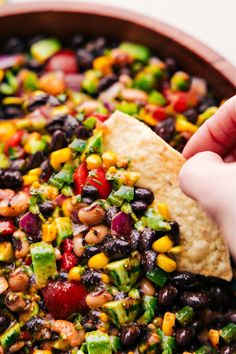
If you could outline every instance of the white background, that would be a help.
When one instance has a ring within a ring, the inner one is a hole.
[[[218,52],[236,66],[236,0],[91,0],[84,1],[88,2],[105,4],[131,10],[154,17],[173,25],[193,35]],[[22,0],[8,0],[13,3],[22,2]]]

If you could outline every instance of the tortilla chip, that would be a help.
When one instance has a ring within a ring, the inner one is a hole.
[[[232,279],[232,272],[230,261],[229,252],[221,236],[218,228],[214,222],[209,218],[196,202],[182,193],[178,184],[178,174],[185,160],[181,154],[172,148],[143,123],[128,115],[117,111],[105,123],[108,128],[108,131],[104,138],[105,148],[114,151],[122,158],[127,157],[131,158],[130,170],[139,173],[140,177],[138,181],[139,186],[150,188],[154,193],[157,200],[168,204],[172,218],[178,222],[180,226],[180,241],[182,248],[182,252],[177,258],[178,269],[184,271],[188,271],[208,276],[213,276],[228,280]]]

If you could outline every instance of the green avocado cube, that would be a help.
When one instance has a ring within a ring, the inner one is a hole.
[[[31,53],[34,59],[39,62],[42,63],[43,63],[61,49],[61,44],[57,39],[53,38],[49,38],[47,39],[43,39],[38,41],[31,46]]]
[[[140,300],[138,299],[126,298],[125,299],[113,301],[106,303],[103,307],[104,313],[105,311],[109,318],[117,327],[119,327],[126,323],[131,322],[135,320],[139,314],[140,310]]]
[[[98,331],[93,331],[86,334],[86,341],[88,354],[99,354],[97,353],[104,354],[112,354],[112,347],[109,336],[108,334],[97,330]]]
[[[55,276],[57,273],[56,261],[54,249],[52,245],[47,243],[43,241],[40,242],[32,244],[30,248],[31,252],[32,261],[34,274],[35,274],[35,279],[37,288],[42,288],[46,286],[49,278]]]
[[[1,334],[0,339],[0,343],[4,350],[8,349],[11,345],[13,345],[18,337],[19,337],[20,333],[20,327],[19,323],[16,323],[14,324],[4,332]]]
[[[57,227],[57,231],[58,233],[56,241],[57,245],[59,246],[64,239],[69,237],[73,235],[72,224],[71,219],[68,217],[58,217],[55,219],[55,223]]]
[[[126,52],[132,57],[137,60],[142,61],[140,62],[145,62],[149,59],[151,54],[149,49],[146,47],[142,45],[129,42],[123,42],[120,44],[120,48]]]

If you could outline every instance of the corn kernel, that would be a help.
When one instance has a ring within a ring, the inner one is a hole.
[[[174,246],[176,247],[171,247],[173,248],[169,249],[168,253],[175,254],[173,255],[178,254],[181,252],[182,248],[181,246]]]
[[[51,153],[50,160],[50,162],[53,168],[55,169],[59,169],[61,164],[66,162],[70,160],[72,157],[72,150],[69,148],[65,148],[58,150]]]
[[[195,125],[185,120],[181,119],[177,119],[175,126],[177,132],[184,132],[195,133],[197,131],[198,127]]]
[[[2,69],[0,69],[0,82],[3,80],[4,76],[4,70]]]
[[[96,154],[93,154],[89,155],[86,159],[86,161],[88,170],[92,170],[98,168],[102,165],[102,160],[100,156]]]
[[[24,186],[28,186],[37,181],[38,181],[38,177],[33,175],[24,175],[23,178],[23,184]]]
[[[117,156],[115,152],[111,151],[106,151],[108,152],[103,153],[102,158],[104,167],[107,169],[116,164],[117,158]]]
[[[109,260],[107,256],[102,252],[91,257],[88,262],[88,266],[91,268],[98,269],[100,269],[104,267],[108,264]]]
[[[21,105],[24,101],[24,99],[20,97],[6,97],[2,100],[2,104],[5,105]]]
[[[52,117],[54,117],[58,115],[62,115],[66,114],[65,115],[70,113],[70,110],[68,106],[64,105],[60,105],[60,106],[55,107],[51,110],[50,115],[51,113]]]
[[[102,274],[101,279],[103,283],[108,284],[110,283],[110,279],[108,275],[106,274]]]
[[[218,348],[217,347],[219,343],[220,334],[218,330],[212,329],[210,331],[209,329],[208,336],[210,341],[214,348]]]
[[[43,170],[39,167],[34,169],[33,169],[28,172],[28,175],[32,176],[36,176],[39,177],[41,175],[42,171]]]
[[[47,242],[51,242],[55,240],[57,235],[57,229],[56,225],[52,224],[43,224],[42,227],[42,237],[43,241]]]
[[[152,249],[156,252],[160,253],[164,253],[170,250],[173,245],[173,241],[167,236],[164,236],[154,242],[152,245]]]
[[[33,353],[34,354],[52,354],[52,351],[50,350],[45,350],[35,349]]]
[[[62,210],[65,216],[70,216],[73,209],[73,207],[71,203],[72,199],[73,198],[67,198],[62,204]]]
[[[107,322],[108,320],[108,315],[107,317],[106,313],[103,312],[99,314],[101,315],[99,316],[102,322]]]
[[[173,272],[176,268],[176,262],[170,258],[163,254],[158,254],[156,259],[157,265],[158,266],[162,269],[167,272]]]
[[[124,174],[124,184],[128,186],[133,186],[139,178],[140,177],[138,173],[133,172],[129,172],[125,171]]]
[[[158,328],[161,328],[162,327],[163,319],[160,317],[155,317],[153,321],[153,325]]]
[[[13,123],[7,122],[0,122],[0,139],[1,143],[7,142],[12,136],[13,135],[16,133],[16,129]]]
[[[169,210],[168,205],[164,203],[159,203],[158,201],[157,206],[158,210],[160,214],[165,218],[163,219],[170,220],[171,218],[171,216]]]
[[[163,319],[162,328],[163,333],[167,336],[172,336],[174,332],[175,318],[175,314],[170,312],[166,312]]]
[[[68,277],[69,281],[80,281],[83,273],[84,272],[82,267],[80,266],[76,266],[72,268],[71,268],[68,274]]]
[[[93,62],[93,65],[94,69],[99,71],[103,73],[105,75],[107,75],[111,73],[111,58],[110,58],[106,56],[99,56],[101,57],[97,57]]]

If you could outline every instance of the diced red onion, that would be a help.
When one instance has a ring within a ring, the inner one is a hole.
[[[18,65],[24,62],[25,59],[23,55],[0,55],[0,69],[7,69],[14,66]]]
[[[27,212],[20,220],[19,227],[28,235],[34,235],[34,236],[39,234],[41,227],[41,221],[38,215],[30,212]]]
[[[111,230],[113,235],[120,235],[129,236],[129,235],[131,232],[133,224],[133,220],[131,216],[130,215],[123,212],[118,212],[112,219],[111,226]]]
[[[81,87],[81,83],[83,79],[83,75],[79,74],[66,74],[65,76],[65,80],[66,86],[70,89],[75,91],[79,91]]]

